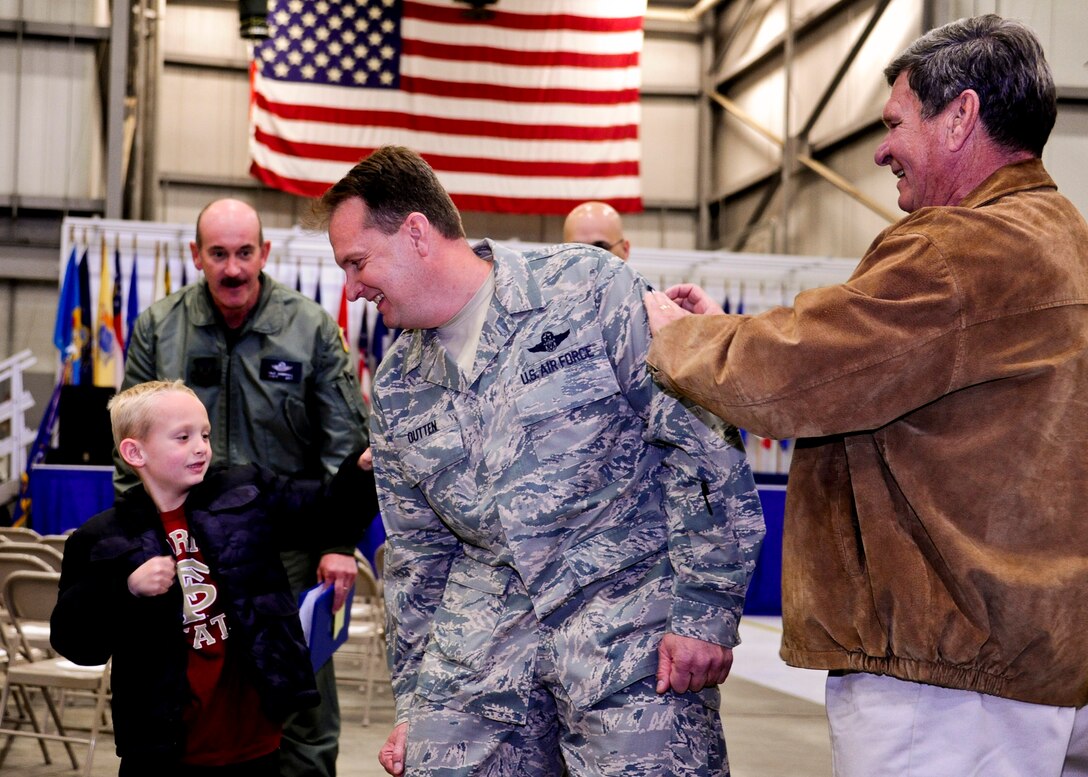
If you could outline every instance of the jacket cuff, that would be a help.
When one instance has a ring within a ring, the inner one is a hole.
[[[667,631],[683,636],[717,644],[727,648],[732,648],[740,643],[738,626],[740,609],[716,606],[682,599],[673,602]]]
[[[366,448],[362,448],[355,451],[344,459],[329,486],[327,497],[327,509],[340,519],[336,524],[339,531],[329,538],[324,553],[333,552],[353,554],[356,546],[362,541],[372,521],[378,514],[378,501],[373,470],[361,470],[356,462]]]

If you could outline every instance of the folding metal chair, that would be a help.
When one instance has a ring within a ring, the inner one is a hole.
[[[40,537],[39,543],[55,550],[63,556],[65,544],[70,535],[64,534],[51,534]]]
[[[17,553],[35,556],[48,563],[52,570],[59,572],[63,558],[62,554],[52,547],[37,541],[29,542],[20,542],[11,541],[0,544],[0,555]]]
[[[50,572],[54,571],[47,562],[36,556],[19,553],[0,553],[0,627],[10,642],[17,642],[18,638],[15,632],[2,597],[3,587],[9,575],[17,571],[39,571]],[[47,626],[43,629],[35,625],[27,624],[25,628],[29,643],[33,649],[49,651],[49,634]]]
[[[25,627],[28,623],[48,621],[57,600],[59,579],[58,572],[12,572],[2,587],[3,598],[18,638],[18,645],[13,644],[0,701],[0,710],[6,710],[8,700],[13,691],[28,700],[31,688],[39,690],[57,733],[51,733],[31,715],[32,730],[25,730],[20,726],[0,728],[0,733],[9,736],[0,758],[1,766],[14,736],[38,738],[47,763],[51,761],[44,742],[57,741],[63,743],[74,769],[80,768],[72,744],[85,744],[87,751],[83,771],[84,777],[90,777],[95,745],[104,719],[108,694],[108,665],[82,668],[61,657],[35,659],[36,654],[26,636]],[[94,705],[87,737],[71,734],[63,719],[63,694],[66,690],[91,693]],[[60,704],[53,696],[54,691],[61,693]]]
[[[39,539],[41,535],[32,529],[25,527],[0,526],[0,535],[3,539],[15,542],[35,542]]]
[[[348,662],[357,662],[361,668],[361,673],[337,671],[337,680],[352,684],[358,682],[365,683],[362,726],[369,726],[374,686],[379,677],[379,672],[384,656],[384,603],[381,587],[367,559],[360,553],[356,551],[357,577],[352,601],[347,642],[336,652],[341,664]]]
[[[5,581],[15,571],[32,571],[51,572],[47,563],[35,557],[23,554],[0,555],[0,669],[5,677],[9,662],[22,660],[19,645],[19,639],[3,601],[2,593]],[[12,696],[16,704],[17,714],[9,719],[16,727],[29,724],[37,731],[39,726],[27,693],[22,687],[15,687]],[[39,746],[47,763],[51,763],[51,758],[44,742],[39,741]],[[7,713],[7,705],[0,707],[0,726]],[[11,743],[10,737],[7,744],[0,753],[0,764]],[[32,644],[31,650],[39,650],[39,644]],[[48,629],[44,635],[48,644]]]

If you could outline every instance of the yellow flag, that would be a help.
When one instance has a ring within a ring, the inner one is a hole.
[[[94,330],[94,382],[96,386],[117,388],[120,384],[121,359],[113,325],[113,287],[107,255],[106,241],[104,233],[101,239],[100,279],[97,312],[97,319]]]

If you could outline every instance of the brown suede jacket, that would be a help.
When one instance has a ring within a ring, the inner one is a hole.
[[[1088,702],[1088,299],[1088,224],[1062,194],[1037,159],[1000,168],[955,207],[923,207],[887,229],[872,244],[848,282],[800,293],[793,308],[777,308],[756,316],[692,316],[665,327],[656,338],[647,358],[662,384],[763,437],[799,437],[789,476],[783,558],[784,659],[792,665],[829,670],[858,670],[1055,706],[1081,706]]]

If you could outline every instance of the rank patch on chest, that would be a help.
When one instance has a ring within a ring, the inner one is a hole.
[[[550,330],[547,330],[542,334],[540,343],[530,347],[526,350],[533,353],[554,352],[570,334],[572,330],[568,329],[566,332],[558,333],[554,333]]]
[[[288,361],[281,359],[270,358],[261,360],[260,379],[266,381],[292,383],[300,383],[302,375],[302,366],[300,362]]]

